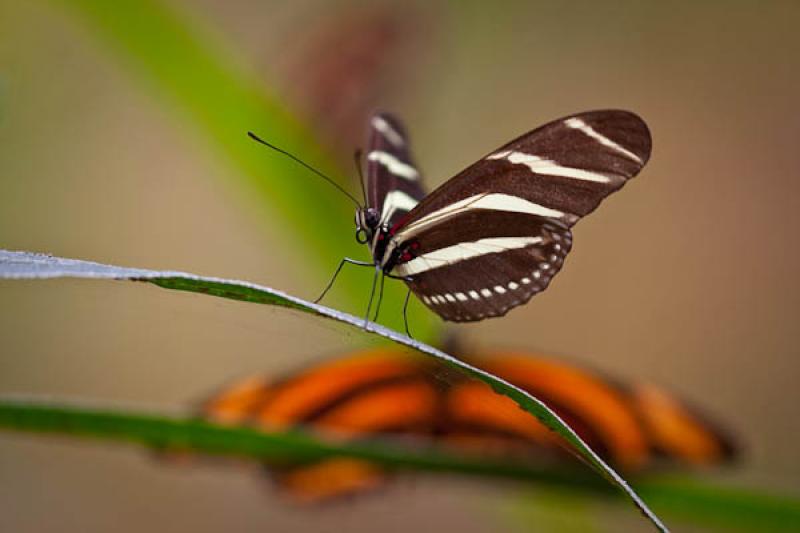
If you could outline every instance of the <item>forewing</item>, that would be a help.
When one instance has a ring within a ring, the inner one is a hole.
[[[457,210],[447,210],[462,202],[484,195],[503,195],[486,198],[484,202],[500,204],[510,196],[544,208],[570,214],[570,225],[595,209],[602,199],[622,186],[640,171],[650,157],[651,139],[647,125],[636,115],[627,111],[605,110],[572,115],[552,122],[525,134],[486,156],[457,175],[432,192],[396,226],[395,232],[402,234],[413,230],[418,223],[436,217],[440,218],[458,214]],[[526,208],[529,212],[533,207],[527,204]]]
[[[415,207],[425,194],[421,184],[421,176],[411,157],[406,133],[404,128],[396,118],[386,113],[377,113],[371,118],[370,125],[369,151],[366,155],[367,163],[367,185],[368,205],[377,209],[381,215],[381,222],[391,226]]]
[[[596,208],[603,199],[637,174],[649,158],[651,143],[648,128],[640,118],[629,112],[612,110],[590,112],[563,118],[536,129],[507,144],[468,168],[430,194],[392,228],[393,247],[410,252],[394,267],[393,274],[404,277],[422,301],[448,321],[472,321],[503,314],[545,289],[562,264],[571,246],[571,226]]]

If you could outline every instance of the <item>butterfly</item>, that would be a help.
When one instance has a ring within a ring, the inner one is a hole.
[[[651,137],[645,122],[633,113],[617,110],[603,110],[577,114],[556,120],[527,133],[492,152],[426,195],[420,173],[412,159],[407,134],[399,120],[384,112],[371,117],[367,166],[366,205],[356,211],[356,240],[369,246],[374,266],[386,276],[402,279],[424,304],[447,321],[466,322],[501,316],[546,289],[561,267],[572,246],[572,225],[595,209],[603,199],[638,174],[648,160],[651,152]]]
[[[379,273],[382,293],[384,277],[402,279],[409,287],[404,314],[412,291],[443,320],[466,323],[501,316],[546,289],[560,269],[572,245],[572,225],[595,209],[603,199],[638,174],[650,157],[651,137],[646,123],[634,113],[618,110],[599,110],[563,117],[527,133],[490,153],[426,195],[420,173],[412,159],[406,132],[399,120],[385,112],[371,117],[364,206],[333,180],[292,155],[249,133],[252,138],[294,159],[334,185],[358,206],[355,218],[357,242],[368,245],[373,260],[369,263],[344,257],[317,302],[325,296],[346,263],[376,268],[366,316],[368,320]]]
[[[493,392],[487,385],[453,372],[434,361],[389,348],[376,348],[337,357],[278,379],[262,376],[250,377],[225,388],[203,403],[200,416],[224,425],[250,425],[266,431],[282,431],[299,428],[337,439],[349,441],[396,437],[406,444],[424,446],[434,443],[481,457],[556,462],[570,459],[559,437],[509,399]],[[486,354],[467,357],[468,361],[536,395],[563,417],[600,455],[628,472],[637,472],[660,463],[708,465],[731,459],[735,450],[729,438],[703,414],[652,383],[625,384],[563,360],[526,353],[497,351]],[[281,488],[296,501],[322,501],[382,486],[388,474],[372,462],[343,458],[329,458],[319,462],[268,467]]]

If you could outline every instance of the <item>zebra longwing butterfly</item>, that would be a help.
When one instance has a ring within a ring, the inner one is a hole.
[[[403,279],[424,304],[447,321],[465,322],[500,316],[546,289],[554,275],[559,271],[572,245],[571,226],[598,206],[601,200],[639,173],[651,154],[651,136],[645,123],[634,113],[617,110],[599,110],[565,117],[528,132],[474,163],[426,196],[420,174],[411,157],[405,130],[398,120],[385,112],[372,116],[367,164],[367,206],[356,211],[357,240],[369,245],[375,267],[388,276]]]

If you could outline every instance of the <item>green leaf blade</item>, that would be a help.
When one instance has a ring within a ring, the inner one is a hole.
[[[37,279],[61,277],[72,277],[94,279],[142,280],[166,287],[243,301],[286,307],[338,321],[359,328],[432,357],[454,368],[491,386],[495,391],[512,399],[524,410],[531,414],[564,439],[578,455],[615,486],[624,492],[644,515],[661,531],[666,531],[666,527],[619,474],[597,455],[560,417],[534,396],[510,383],[460,360],[433,347],[374,323],[365,323],[364,319],[295,297],[268,287],[241,281],[199,276],[180,272],[128,268],[72,259],[67,259],[26,252],[0,251],[0,279]]]

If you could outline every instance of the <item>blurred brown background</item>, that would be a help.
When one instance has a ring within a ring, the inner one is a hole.
[[[382,3],[382,13],[400,13],[388,45],[367,39],[367,49],[385,45],[390,58],[374,67],[366,105],[397,111],[407,121],[418,160],[432,187],[521,132],[571,112],[610,107],[630,109],[644,117],[653,131],[654,153],[643,174],[575,229],[575,250],[548,291],[503,319],[456,327],[473,346],[522,348],[563,355],[623,378],[655,380],[706,409],[735,431],[747,451],[740,465],[713,476],[736,485],[800,492],[797,320],[800,307],[799,256],[794,233],[800,225],[800,112],[800,3],[777,2],[577,3]],[[297,266],[304,251],[289,249],[279,221],[268,225],[222,161],[203,150],[186,125],[60,3],[0,0],[0,248],[42,251],[129,266],[175,269],[260,282],[313,298],[326,281]],[[230,378],[263,371],[280,372],[368,342],[363,335],[289,312],[127,284],[65,281],[0,283],[0,392],[70,396],[179,412]],[[368,499],[315,513],[285,507],[255,475],[225,468],[167,469],[136,449],[7,434],[0,435],[0,531],[119,531],[314,530],[403,531],[440,525],[465,531],[520,530],[530,523],[509,518],[517,487],[460,479],[414,479]],[[325,28],[363,17],[365,6],[356,2],[172,1],[227,42],[238,58],[308,117],[326,116],[310,104],[318,78],[305,79],[300,68]],[[333,114],[318,131],[349,162],[351,123]],[[625,509],[613,518],[643,528],[634,513]],[[347,138],[332,139],[337,126]]]

